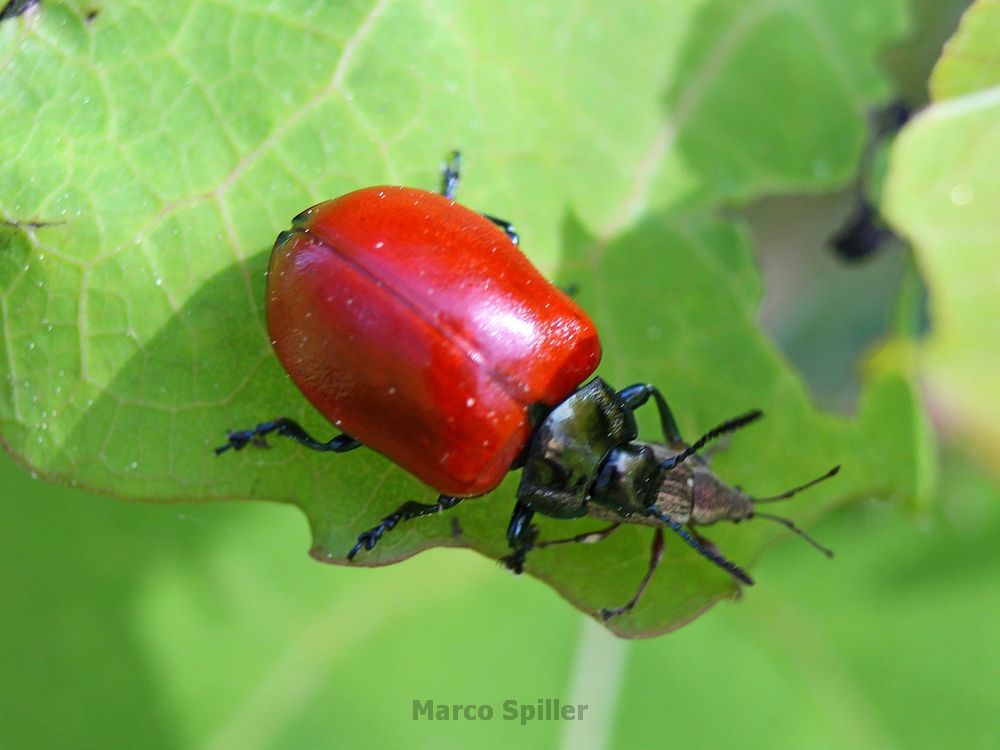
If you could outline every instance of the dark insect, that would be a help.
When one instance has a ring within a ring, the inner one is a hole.
[[[40,4],[40,0],[9,0],[0,10],[0,22],[17,17],[24,14],[35,7]]]
[[[842,259],[850,261],[857,261],[867,258],[896,236],[882,218],[876,205],[869,196],[874,158],[879,148],[888,140],[895,136],[911,117],[913,111],[904,103],[898,100],[872,112],[869,118],[871,122],[869,137],[861,156],[858,172],[852,187],[854,202],[852,210],[842,225],[829,239],[829,244]]]

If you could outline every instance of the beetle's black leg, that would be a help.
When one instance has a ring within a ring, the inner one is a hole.
[[[534,543],[535,548],[543,548],[562,544],[575,543],[593,544],[604,540],[612,533],[621,526],[621,522],[615,522],[604,528],[575,535],[573,537],[543,541]]]
[[[463,499],[450,496],[441,495],[435,504],[427,504],[414,501],[408,501],[399,506],[396,511],[382,519],[379,524],[371,529],[360,534],[357,538],[357,542],[347,555],[347,560],[352,560],[362,548],[371,551],[384,533],[391,530],[400,522],[438,513],[454,507],[460,503]]]
[[[684,529],[682,525],[678,523],[652,505],[644,510],[645,515],[658,519],[669,527],[693,548],[707,558],[724,569],[740,581],[748,585],[754,585],[753,579],[741,568],[727,559],[716,550],[713,545],[709,546],[701,543]]]
[[[671,410],[661,392],[654,386],[647,384],[635,384],[618,392],[619,397],[623,399],[629,408],[633,411],[646,403],[651,396],[654,398],[658,411],[664,435],[668,444],[675,445],[685,445]]]
[[[319,441],[309,435],[299,424],[288,418],[282,418],[260,424],[248,430],[228,432],[228,443],[214,449],[217,455],[231,448],[240,451],[250,443],[265,445],[264,437],[275,432],[315,451],[344,452],[360,447],[362,443],[349,435],[341,433],[325,443]]]
[[[460,151],[456,150],[451,153],[450,160],[444,164],[442,171],[442,184],[441,193],[445,198],[454,199],[458,184],[460,179],[461,157]]]
[[[610,609],[601,609],[598,614],[604,622],[612,617],[621,615],[633,609],[648,586],[654,573],[662,558],[664,546],[663,532],[661,527],[655,527],[648,569],[631,599],[621,607]]]
[[[461,153],[456,149],[452,153],[448,162],[446,162],[442,170],[442,181],[441,194],[448,199],[454,199],[460,179],[461,165]],[[483,214],[484,217],[502,229],[514,245],[519,245],[519,236],[512,223],[488,214]]]
[[[538,529],[530,524],[535,512],[530,506],[518,500],[513,511],[506,534],[512,553],[501,559],[505,566],[516,574],[522,573],[526,554],[533,548]]]
[[[513,224],[507,221],[488,214],[483,214],[484,217],[502,229],[514,245],[519,246],[519,236],[515,229]]]

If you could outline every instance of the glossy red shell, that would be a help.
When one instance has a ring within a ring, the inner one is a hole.
[[[567,296],[548,282],[499,228],[482,216],[438,194],[411,188],[373,186],[318,205],[297,217],[291,232],[281,234],[270,260],[266,307],[268,327],[276,354],[296,385],[327,419],[443,494],[468,497],[488,492],[499,484],[531,435],[530,404],[558,404],[595,370],[602,351],[591,319]]]

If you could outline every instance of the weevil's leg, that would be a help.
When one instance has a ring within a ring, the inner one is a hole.
[[[530,522],[536,512],[530,506],[518,500],[513,511],[506,534],[509,546],[514,550],[508,555],[499,560],[517,575],[522,573],[526,554],[533,548],[537,535],[537,527],[532,526]]]
[[[454,199],[458,184],[460,179],[461,155],[457,149],[451,153],[449,161],[444,164],[442,171],[442,182],[441,193],[445,198]]]
[[[604,540],[612,533],[621,526],[621,522],[615,522],[604,528],[575,535],[573,537],[535,542],[535,548],[543,548],[562,544],[575,543],[593,544]]]
[[[484,217],[502,229],[514,245],[519,245],[519,236],[513,224],[507,221],[488,214],[483,214]]]
[[[371,529],[360,534],[357,538],[357,542],[347,555],[347,560],[352,560],[362,548],[371,551],[384,533],[393,529],[400,522],[438,513],[454,507],[460,503],[463,499],[450,496],[441,495],[435,504],[427,504],[414,501],[408,501],[399,506],[396,511],[382,519],[379,524]]]
[[[668,444],[673,445],[686,445],[680,433],[671,410],[661,392],[654,386],[647,384],[636,384],[621,390],[618,394],[626,403],[631,410],[635,410],[646,403],[651,396],[654,398],[658,411],[664,435]]]
[[[669,527],[693,548],[701,554],[728,572],[737,579],[748,585],[753,585],[754,581],[743,569],[730,561],[718,552],[713,545],[709,546],[701,543],[678,523],[655,507],[655,505],[644,509],[645,515],[658,519]]]
[[[610,609],[601,609],[598,614],[604,622],[612,617],[619,616],[633,609],[648,586],[654,573],[662,558],[664,546],[663,532],[661,527],[655,527],[648,569],[631,599],[621,607]]]
[[[217,456],[231,448],[238,452],[251,443],[264,444],[264,437],[272,433],[277,433],[313,450],[325,452],[345,452],[360,447],[362,443],[349,435],[342,433],[326,442],[319,441],[309,435],[299,424],[288,418],[281,418],[268,422],[260,423],[256,427],[246,430],[228,432],[228,443],[214,449]]]
[[[694,524],[689,522],[689,523],[685,525],[686,530],[699,545],[715,554],[721,554],[715,544],[699,533],[695,528]]]

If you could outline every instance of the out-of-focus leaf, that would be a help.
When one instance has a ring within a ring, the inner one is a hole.
[[[931,334],[918,353],[918,363],[934,413],[949,430],[969,443],[989,468],[1000,466],[1000,381],[993,375],[1000,371],[1000,331],[996,323],[997,301],[1000,297],[1000,263],[998,257],[1000,181],[1000,70],[989,42],[1000,38],[1000,4],[981,0],[968,11],[935,70],[933,91],[941,101],[934,103],[904,130],[893,150],[884,209],[896,229],[911,241],[930,296]]]
[[[1000,27],[1000,3],[995,0],[978,0],[964,13],[958,30],[947,43],[931,77],[930,86],[932,99],[936,101],[952,98],[1000,85],[1000,56],[997,52],[997,34]]]

